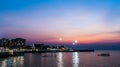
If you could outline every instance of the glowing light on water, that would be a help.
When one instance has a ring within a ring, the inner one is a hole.
[[[0,66],[1,67],[15,67],[19,66],[23,67],[24,61],[24,57],[23,56],[20,56],[16,57],[10,57],[0,62],[2,63]]]
[[[73,55],[72,59],[73,61],[73,67],[79,67],[79,57],[78,52],[74,52]]]
[[[63,67],[64,62],[63,61],[63,55],[60,51],[60,54],[59,52],[57,57],[58,59],[58,67]]]

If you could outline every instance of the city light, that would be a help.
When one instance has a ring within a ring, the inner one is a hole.
[[[75,45],[75,43],[71,43],[74,45]]]

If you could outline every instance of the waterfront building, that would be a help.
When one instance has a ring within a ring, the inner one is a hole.
[[[0,38],[0,45],[5,48],[10,46],[9,42],[10,44],[10,40],[6,38],[2,38],[1,40]]]
[[[25,46],[26,42],[26,40],[22,38],[17,38],[15,39],[11,39],[10,46],[12,48],[23,48]]]

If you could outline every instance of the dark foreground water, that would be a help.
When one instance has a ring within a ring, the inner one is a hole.
[[[55,53],[38,53],[34,54],[30,53],[26,53],[24,56],[12,57],[11,57],[4,59],[1,58],[0,61],[0,67],[120,67],[120,51],[97,51],[93,52],[67,52],[61,53],[63,52]],[[97,56],[97,55],[101,53],[105,53],[108,52],[110,53],[110,56],[109,57]]]

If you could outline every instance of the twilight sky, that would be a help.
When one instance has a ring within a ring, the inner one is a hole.
[[[72,43],[75,39],[76,40],[80,43],[91,43],[110,42],[108,43],[115,42],[120,42],[120,0],[0,0],[0,38],[4,38],[2,37],[8,38],[12,38],[21,37],[27,39],[27,41],[32,42],[59,42],[59,38],[62,38],[63,43],[64,42],[68,42]]]

